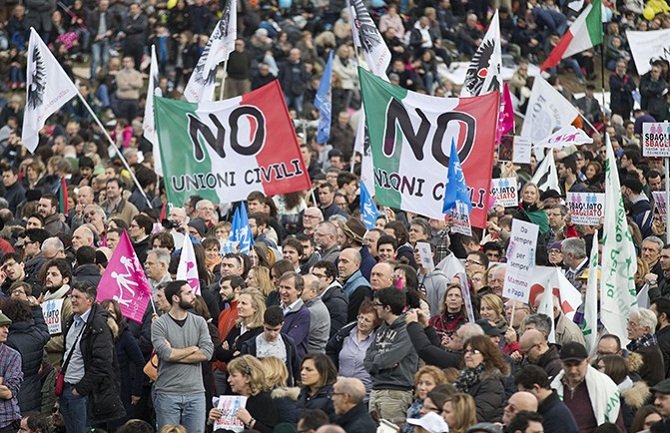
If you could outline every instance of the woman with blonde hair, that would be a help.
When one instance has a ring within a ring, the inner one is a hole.
[[[477,423],[477,416],[475,402],[472,396],[464,393],[457,393],[445,402],[442,411],[443,418],[448,425],[450,433],[465,433],[468,429],[468,428]]]
[[[268,267],[258,265],[251,268],[248,272],[246,282],[248,287],[258,289],[266,298],[274,289],[274,287],[270,275],[270,271]]]
[[[279,412],[270,394],[266,389],[265,372],[262,363],[256,358],[249,355],[244,355],[230,361],[227,368],[229,373],[228,382],[232,391],[236,394],[247,397],[246,405],[238,410],[236,414],[239,420],[243,423],[246,430],[254,430],[263,433],[271,433],[279,421]],[[213,423],[223,415],[222,409],[212,408],[209,414],[209,422]]]
[[[481,298],[480,305],[480,314],[481,318],[487,320],[492,325],[499,328],[504,333],[507,329],[508,326],[504,314],[504,305],[501,297],[494,294],[486,294]]]
[[[430,365],[426,365],[419,369],[415,375],[415,381],[416,386],[415,391],[415,399],[408,409],[407,414],[407,419],[412,418],[419,418],[423,403],[429,392],[433,390],[436,386],[446,383],[446,377],[443,371],[437,367]],[[406,425],[404,432],[407,433],[412,433],[413,429],[412,425]]]
[[[228,362],[240,353],[243,345],[257,336],[263,331],[263,317],[266,309],[265,302],[265,298],[261,292],[255,289],[245,289],[241,291],[238,300],[238,319],[236,324],[230,331],[227,336],[220,336],[223,342],[220,346],[215,347],[214,358],[219,361]]]
[[[280,359],[274,356],[259,359],[265,372],[265,382],[268,390],[271,394],[272,398],[276,405],[279,412],[279,422],[297,424],[299,416],[299,410],[297,405],[297,401],[300,390],[298,387],[287,387],[289,374],[285,363]]]

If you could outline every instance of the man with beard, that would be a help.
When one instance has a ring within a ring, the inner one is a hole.
[[[213,352],[213,345],[206,322],[203,318],[187,311],[194,306],[195,294],[187,281],[179,280],[166,284],[165,296],[171,305],[170,311],[154,321],[152,325],[152,342],[159,360],[158,373],[154,390],[154,404],[158,429],[167,424],[180,424],[185,426],[190,433],[204,433],[206,412],[205,391],[203,380],[201,363],[211,359]]]

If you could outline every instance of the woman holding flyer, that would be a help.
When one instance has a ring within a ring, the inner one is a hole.
[[[229,376],[228,381],[233,392],[238,395],[246,398],[246,403],[235,412],[236,420],[228,415],[221,405],[210,410],[209,417],[209,422],[214,424],[214,432],[221,433],[232,431],[218,426],[224,419],[231,418],[230,422],[225,419],[224,425],[233,426],[236,421],[241,422],[245,429],[258,431],[262,433],[271,433],[274,427],[279,421],[279,414],[276,406],[269,392],[265,390],[265,374],[261,362],[256,358],[250,355],[243,355],[229,362],[227,366]],[[222,396],[221,399],[227,399],[231,396]]]

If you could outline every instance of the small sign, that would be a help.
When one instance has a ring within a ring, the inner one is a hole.
[[[666,191],[653,191],[652,194],[654,201],[655,206],[663,222],[667,222],[666,207]]]
[[[513,143],[513,158],[512,162],[520,164],[530,164],[531,160],[531,140],[527,137],[515,136]]]
[[[498,179],[492,179],[490,195],[495,199],[495,204],[505,207],[517,207],[519,202],[518,197],[518,192],[516,178],[500,178]]]
[[[503,291],[503,297],[516,300],[527,303],[529,300],[532,276],[535,266],[535,255],[539,227],[537,225],[516,219],[513,219],[511,236],[507,252],[507,261]]]
[[[222,415],[219,419],[215,421],[213,428],[214,431],[221,429],[236,432],[242,432],[245,428],[241,420],[237,416],[238,409],[245,408],[247,398],[246,396],[220,396],[217,402],[215,397],[214,401],[216,407],[222,411]]]
[[[457,200],[456,205],[452,211],[451,216],[451,223],[452,221],[451,232],[454,233],[458,233],[462,234],[466,236],[472,236],[471,226],[469,214],[469,210],[467,204]]]
[[[421,265],[424,269],[433,270],[435,266],[434,265],[433,257],[430,244],[427,242],[417,242],[416,247],[419,253]]]
[[[62,310],[64,299],[54,299],[45,301],[42,305],[43,316],[48,328],[50,335],[54,335],[61,334],[63,329],[62,322]]]
[[[670,157],[670,124],[666,123],[643,123],[642,134],[642,144],[643,156],[648,157]]]
[[[578,225],[597,226],[601,224],[601,220],[604,216],[605,202],[605,193],[599,193],[575,192],[574,193],[568,192],[566,198],[571,217],[571,222]]]

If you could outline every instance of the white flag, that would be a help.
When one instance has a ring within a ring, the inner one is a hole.
[[[206,58],[205,70],[209,70],[216,69],[218,64],[228,59],[230,54],[235,48],[235,41],[237,37],[237,0],[226,0],[222,17],[217,26],[221,34],[214,38],[210,50],[210,55]]]
[[[601,320],[608,332],[617,335],[621,340],[624,347],[628,342],[626,324],[632,308],[637,305],[635,281],[634,279],[637,269],[636,252],[632,238],[628,228],[615,156],[610,142],[609,135],[605,134],[607,159],[605,163],[605,206],[603,248],[601,290]]]
[[[59,109],[72,98],[78,94],[78,90],[48,48],[41,39],[35,29],[31,28],[28,50],[27,67],[26,105],[24,111],[24,120],[22,130],[22,143],[32,154],[39,143],[39,132],[44,126],[47,118]]]
[[[374,194],[374,174],[372,157],[368,134],[366,132],[365,110],[361,106],[361,113],[357,127],[354,145],[354,152],[359,152],[361,155],[361,180],[371,194]]]
[[[389,66],[391,59],[391,53],[383,38],[370,15],[362,0],[349,0],[349,12],[354,44],[363,54],[369,70],[374,74],[388,81],[386,71]]]
[[[499,24],[498,11],[496,10],[489,27],[477,50],[473,56],[466,72],[464,84],[461,90],[461,97],[472,96],[478,96],[493,91],[500,91],[502,85],[501,72],[502,62],[500,29]]]
[[[582,326],[582,332],[586,345],[587,353],[593,353],[596,349],[598,329],[598,314],[597,310],[598,294],[597,296],[598,284],[598,231],[596,230],[593,235],[593,239],[589,263],[589,272],[584,304],[584,322]]]
[[[626,37],[629,44],[638,74],[641,76],[650,71],[651,67],[650,61],[653,59],[661,59],[670,60],[670,29],[662,29],[664,30],[646,31],[626,31]]]
[[[548,190],[554,190],[560,194],[561,192],[557,171],[554,160],[553,150],[550,150],[540,165],[536,170],[531,182],[536,184],[541,192],[544,192]]]
[[[226,59],[230,53],[227,49],[228,45],[226,43],[231,36],[229,34],[227,30],[228,22],[224,19],[219,20],[212,33],[200,57],[184,91],[184,96],[188,102],[195,103],[213,100],[213,94],[218,64]],[[234,47],[234,40],[235,36],[232,36]]]
[[[521,132],[521,136],[529,138],[533,144],[536,144],[557,130],[572,123],[572,122],[579,114],[576,108],[562,95],[538,74],[534,79],[531,97],[528,103]]]
[[[539,148],[542,147],[554,149],[561,149],[567,146],[587,144],[593,143],[593,139],[587,135],[585,131],[570,124],[553,133],[535,145]]]
[[[196,258],[190,236],[187,234],[184,239],[177,271],[177,280],[186,280],[193,289],[195,294],[200,294],[201,290]]]
[[[154,44],[153,44],[151,50],[151,59],[150,70],[143,122],[144,137],[152,144],[152,148],[154,163],[154,170],[158,175],[162,176],[162,165],[157,135],[155,127],[153,106],[154,104],[154,96],[163,96],[159,84],[159,72]]]
[[[539,307],[538,306],[537,313],[546,314],[551,320],[551,329],[547,339],[549,343],[556,344],[554,317],[554,302],[553,298],[554,296],[552,290],[545,290],[542,295]]]

